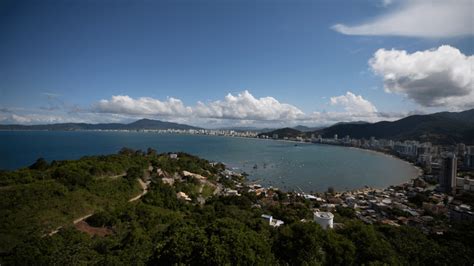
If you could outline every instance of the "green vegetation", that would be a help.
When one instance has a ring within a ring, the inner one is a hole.
[[[413,115],[391,122],[384,121],[373,123],[339,123],[325,128],[312,131],[302,131],[292,128],[283,128],[264,133],[259,134],[259,136],[265,135],[271,137],[276,133],[280,139],[287,138],[305,137],[308,138],[312,135],[316,136],[320,135],[324,138],[333,138],[336,133],[341,137],[348,135],[352,138],[361,139],[369,139],[373,137],[380,139],[405,140],[417,140],[421,142],[430,142],[436,144],[450,144],[457,143],[474,144],[474,109],[470,109],[462,112],[443,112],[424,115]]]
[[[124,148],[118,155],[86,157],[79,160],[48,163],[40,160],[29,168],[0,174],[1,215],[0,244],[1,248],[0,261],[1,265],[70,265],[89,264],[112,265],[168,265],[178,264],[211,265],[379,265],[387,264],[404,265],[472,265],[474,256],[474,250],[471,243],[474,238],[474,227],[470,224],[453,225],[451,229],[443,235],[427,235],[415,228],[403,226],[367,225],[357,220],[353,209],[337,207],[336,214],[341,223],[333,230],[326,231],[312,221],[311,201],[277,191],[268,197],[240,191],[241,196],[213,196],[213,185],[232,184],[232,180],[223,175],[224,166],[182,153],[178,154],[178,160],[151,150],[145,153]],[[136,179],[142,177],[150,165],[161,169],[166,176],[176,176],[187,171],[205,176],[211,182],[203,184],[194,177],[182,177],[172,186],[161,182],[162,176],[153,171],[150,175],[151,181],[147,194],[137,201],[127,202],[132,197],[138,195],[141,191]],[[111,233],[105,236],[87,234],[72,225],[72,220],[89,213],[95,213],[85,221],[90,227],[107,229]],[[185,192],[194,197],[206,197],[206,202],[202,204],[181,200],[176,197],[176,192]],[[278,228],[269,226],[267,221],[261,218],[261,214],[270,214],[286,223]],[[44,235],[59,226],[64,228],[52,236]],[[196,191],[202,184],[202,192]]]

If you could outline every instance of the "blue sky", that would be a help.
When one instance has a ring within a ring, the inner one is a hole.
[[[108,1],[1,1],[0,9],[0,123],[34,124],[38,123],[131,121],[143,117],[190,123],[202,126],[241,125],[289,125],[296,124],[319,125],[340,121],[363,120],[374,121],[399,118],[412,112],[427,112],[468,109],[474,106],[472,72],[474,41],[473,17],[464,10],[474,7],[471,1],[456,1],[445,8],[443,1],[379,1],[375,0],[333,1]],[[440,88],[439,80],[446,80]]]

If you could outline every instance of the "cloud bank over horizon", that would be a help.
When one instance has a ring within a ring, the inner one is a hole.
[[[199,120],[203,121],[209,119],[242,121],[246,124],[264,124],[268,125],[272,123],[289,124],[329,124],[344,121],[357,121],[362,120],[370,122],[376,122],[385,119],[392,120],[403,116],[400,114],[392,114],[390,115],[379,113],[374,105],[366,99],[349,91],[343,95],[331,97],[328,104],[333,107],[341,109],[343,111],[330,111],[305,113],[297,107],[287,103],[283,103],[272,97],[255,98],[249,91],[246,90],[234,96],[230,93],[222,100],[218,100],[207,103],[199,102],[194,106],[184,106],[180,100],[176,99],[164,101],[150,98],[140,98],[134,99],[127,96],[114,96],[109,100],[101,100],[93,109],[95,112],[131,115],[152,115],[160,117],[165,117],[169,116],[181,118],[181,121],[191,118],[195,121]],[[167,109],[162,108],[167,105]]]
[[[222,100],[218,100],[207,103],[199,102],[194,106],[185,106],[181,100],[173,98],[169,98],[165,101],[160,100],[147,97],[142,97],[134,99],[125,95],[112,96],[111,100],[102,100],[93,106],[92,111],[100,113],[110,113],[132,115],[144,115],[184,117],[212,118],[221,119],[233,119],[274,121],[295,120],[300,118],[304,115],[302,111],[293,105],[282,103],[272,97],[255,98],[249,91],[246,90],[234,96],[230,93]]]
[[[88,123],[119,122],[128,122],[142,118],[158,119],[207,127],[248,126],[266,127],[270,126],[315,125],[327,125],[339,122],[361,121],[376,122],[383,120],[395,120],[414,113],[445,110],[458,111],[474,108],[474,55],[464,55],[458,48],[446,45],[437,48],[410,53],[404,50],[390,49],[378,49],[368,61],[369,67],[376,77],[380,77],[386,94],[399,95],[415,103],[420,109],[393,112],[379,111],[375,104],[362,96],[349,91],[344,94],[330,97],[328,101],[311,112],[305,112],[293,104],[282,102],[272,96],[256,97],[246,90],[236,94],[229,93],[221,99],[204,102],[198,101],[193,105],[186,105],[181,99],[170,97],[163,99],[148,97],[133,98],[128,95],[113,95],[108,99],[103,99],[82,108],[74,104],[63,102],[58,94],[44,93],[47,97],[47,105],[34,109],[0,107],[0,123],[38,124],[45,123],[83,122]]]
[[[394,7],[392,11],[364,23],[354,25],[338,24],[332,26],[331,28],[336,31],[343,34],[348,35],[383,36],[400,36],[430,38],[448,38],[473,35],[474,16],[471,14],[474,7],[474,3],[469,0],[443,1],[442,0],[405,0],[400,3],[398,7]],[[386,3],[393,5],[391,0]]]
[[[272,97],[255,97],[247,90],[235,95],[229,93],[221,100],[217,100],[204,103],[199,101],[193,106],[187,106],[179,99],[170,97],[165,100],[161,100],[149,97],[132,98],[126,95],[116,95],[108,99],[104,99],[92,104],[91,108],[72,113],[49,115],[47,111],[42,110],[43,113],[27,114],[21,114],[7,110],[0,112],[0,122],[5,122],[26,124],[45,123],[78,122],[108,122],[109,119],[102,119],[106,113],[111,122],[129,121],[145,117],[159,119],[164,119],[169,121],[199,125],[209,124],[214,126],[243,125],[261,126],[302,124],[323,125],[344,121],[357,121],[362,120],[374,122],[384,119],[394,119],[402,116],[396,115],[389,116],[379,113],[374,105],[366,99],[349,91],[342,95],[331,97],[328,105],[342,111],[330,111],[306,113],[294,105],[283,103]]]

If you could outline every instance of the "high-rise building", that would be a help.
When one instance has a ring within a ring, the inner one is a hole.
[[[466,147],[466,154],[464,158],[464,166],[467,168],[474,169],[474,146],[470,146]]]
[[[462,158],[466,153],[466,145],[463,143],[459,143],[457,146],[457,155]]]
[[[474,146],[469,146],[467,147],[466,148],[467,154],[474,154]]]
[[[457,159],[455,154],[451,154],[442,159],[441,172],[439,178],[440,189],[446,193],[450,192],[454,194],[456,189],[457,164]]]
[[[474,154],[466,154],[464,160],[464,164],[466,168],[474,169]]]

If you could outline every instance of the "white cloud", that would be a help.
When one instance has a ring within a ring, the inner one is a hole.
[[[118,122],[131,121],[128,116],[117,114],[111,114],[104,116],[103,114],[93,113],[83,110],[76,111],[60,110],[46,110],[41,108],[37,109],[11,108],[4,111],[0,107],[0,124],[43,124],[66,123],[107,123]]]
[[[348,122],[359,121],[376,122],[382,120],[393,120],[397,117],[387,117],[387,115],[379,113],[374,105],[369,101],[365,99],[360,95],[356,95],[349,91],[343,95],[331,97],[329,103],[331,106],[338,107],[342,107],[343,111],[315,112],[307,115],[307,119],[313,123],[311,124],[333,124],[339,122]]]
[[[135,99],[125,95],[112,96],[111,100],[102,100],[96,104],[95,109],[101,112],[108,113],[113,113],[133,115],[155,115],[168,116],[172,115],[177,116],[184,116],[189,114],[193,111],[189,107],[185,107],[181,100],[173,98],[169,98],[165,101],[160,101],[160,100],[148,97],[143,97]]]
[[[453,1],[439,0],[405,0],[398,9],[376,18],[371,21],[357,25],[351,26],[340,24],[332,26],[333,29],[343,34],[350,35],[379,35],[386,36],[390,35],[397,36],[436,38],[450,37],[474,35],[474,15],[473,17],[474,3],[472,0],[457,0]],[[390,4],[391,0],[386,2]]]
[[[331,97],[330,100],[331,105],[338,105],[343,106],[346,112],[352,114],[372,114],[377,112],[376,107],[372,103],[365,99],[360,95],[356,95],[351,92],[346,92],[347,94],[339,96]]]
[[[281,103],[273,97],[256,98],[247,91],[245,91],[236,95],[228,94],[221,102],[220,100],[211,102],[207,104],[200,102],[198,104],[194,109],[196,115],[200,117],[232,119],[255,120],[293,120],[301,117],[305,114],[301,110],[294,106],[285,103]]]
[[[102,100],[96,103],[90,108],[77,108],[60,110],[30,109],[14,109],[0,108],[0,124],[37,124],[75,122],[98,123],[118,122],[127,123],[141,118],[160,119],[168,121],[212,128],[235,126],[270,127],[282,127],[303,124],[311,126],[318,125],[326,125],[344,121],[362,121],[376,122],[384,119],[393,120],[398,116],[379,113],[373,104],[359,95],[349,92],[343,95],[330,97],[328,104],[332,107],[342,109],[337,111],[305,113],[295,106],[281,102],[272,97],[255,98],[249,91],[244,91],[235,95],[229,94],[222,99],[204,103],[200,102],[193,106],[186,106],[180,99],[170,98],[163,101],[147,97],[135,98],[127,96],[113,96],[108,100]]]
[[[281,126],[304,123],[317,124],[329,124],[342,121],[378,121],[382,119],[378,114],[375,106],[360,95],[356,95],[351,92],[330,98],[330,105],[336,107],[342,107],[343,111],[337,112],[315,112],[307,114],[295,106],[283,103],[272,97],[255,98],[248,90],[236,95],[229,94],[222,99],[205,103],[199,102],[194,106],[185,106],[180,100],[176,99],[165,101],[149,98],[142,98],[134,99],[128,96],[113,96],[111,100],[101,100],[94,108],[95,112],[100,112],[139,116],[154,115],[159,117],[166,116],[170,119],[184,123],[191,121],[201,125],[211,123],[216,126],[241,124],[259,126]]]
[[[18,114],[12,113],[10,114],[0,114],[0,122],[4,124],[40,124],[61,123],[65,122],[62,116],[56,115],[33,114],[29,113],[30,114]]]
[[[229,94],[222,100],[213,101],[208,103],[198,102],[195,107],[185,106],[180,99],[170,98],[166,101],[145,97],[135,99],[128,96],[114,96],[109,100],[102,100],[94,106],[94,110],[98,112],[109,113],[133,115],[149,115],[164,116],[187,117],[252,120],[287,120],[296,119],[304,115],[301,110],[289,104],[281,103],[273,97],[256,98],[247,91],[235,95]]]
[[[382,0],[380,4],[381,4],[382,7],[386,7],[392,4],[393,2],[393,0]]]
[[[453,47],[444,45],[436,49],[416,52],[411,54],[403,50],[391,50],[379,49],[369,61],[369,65],[375,73],[383,78],[385,91],[391,93],[396,93],[404,95],[424,107],[446,107],[453,110],[470,108],[474,107],[474,56],[467,56],[463,54],[457,49]]]

